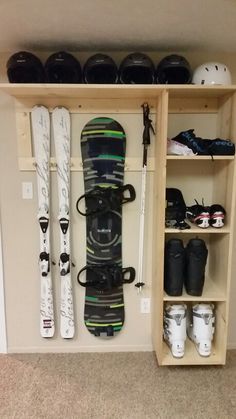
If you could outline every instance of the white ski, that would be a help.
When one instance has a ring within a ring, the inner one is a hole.
[[[55,331],[54,318],[53,297],[51,273],[50,258],[50,228],[49,224],[50,194],[50,170],[49,166],[50,152],[50,121],[48,109],[43,106],[35,106],[32,110],[31,114],[33,141],[35,154],[38,192],[38,218],[40,230],[40,250],[39,259],[40,281],[40,333],[42,337],[52,337]]]
[[[59,262],[61,282],[60,311],[60,333],[63,338],[73,338],[74,334],[74,316],[73,299],[71,275],[70,234],[70,115],[68,110],[63,107],[56,107],[52,113],[53,134],[54,136],[57,170],[58,186],[59,208],[60,240],[60,258]]]

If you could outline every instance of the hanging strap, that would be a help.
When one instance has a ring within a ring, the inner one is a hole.
[[[135,278],[135,269],[131,267],[126,268],[122,268],[116,265],[98,265],[94,266],[86,266],[80,270],[77,276],[77,279],[80,285],[84,287],[92,287],[100,291],[108,291],[112,289],[116,288],[124,284],[133,282]],[[82,282],[80,279],[80,275],[85,271],[92,274],[86,276],[86,282]]]
[[[125,203],[134,201],[136,196],[135,189],[130,183],[126,185],[117,187],[112,187],[104,188],[97,186],[89,192],[83,195],[77,200],[76,207],[77,211],[82,215],[87,217],[95,214],[99,214],[120,209],[121,205],[125,204]],[[81,211],[79,207],[80,203],[82,199],[85,199],[86,205],[86,212]]]

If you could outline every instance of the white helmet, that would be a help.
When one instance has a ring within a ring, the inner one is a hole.
[[[193,84],[208,85],[228,85],[232,83],[231,79],[231,75],[226,65],[219,63],[212,62],[208,62],[203,64],[196,68],[193,74],[192,82]]]

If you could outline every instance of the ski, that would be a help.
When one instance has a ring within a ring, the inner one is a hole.
[[[49,221],[50,217],[50,172],[49,168],[50,150],[50,121],[48,109],[43,106],[35,106],[32,110],[31,115],[33,140],[35,156],[35,162],[37,177],[38,201],[38,215],[40,242],[39,264],[40,278],[40,333],[42,337],[52,337],[55,331],[54,318],[53,296],[50,259],[50,225]]]
[[[60,244],[60,257],[59,262],[61,283],[60,302],[60,333],[63,338],[73,338],[74,334],[74,318],[73,299],[71,275],[70,238],[70,115],[68,110],[63,107],[56,107],[52,113],[52,120],[55,149],[57,169],[59,208]]]

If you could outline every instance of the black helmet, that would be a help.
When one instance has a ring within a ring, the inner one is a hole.
[[[100,53],[92,56],[88,59],[84,66],[83,73],[83,78],[85,83],[89,83],[94,84],[94,83],[103,84],[113,84],[117,82],[118,76],[118,72],[117,67],[115,63],[112,58],[107,55],[101,54]]]
[[[191,83],[192,71],[188,62],[184,57],[177,55],[173,54],[166,57],[161,60],[157,67],[156,76],[156,80],[158,84],[186,84]]]
[[[82,73],[80,64],[74,56],[69,53],[62,51],[50,55],[45,64],[45,69],[47,82],[52,83],[80,83],[81,81]]]
[[[10,83],[39,83],[44,82],[44,69],[42,64],[40,60],[33,54],[25,51],[21,51],[14,54],[8,59],[6,67],[7,67],[7,71],[8,79]]]
[[[154,78],[155,70],[154,65],[151,59],[146,55],[142,53],[133,53],[125,57],[120,66],[119,71],[119,78],[121,83],[126,84],[150,84],[154,83]]]

